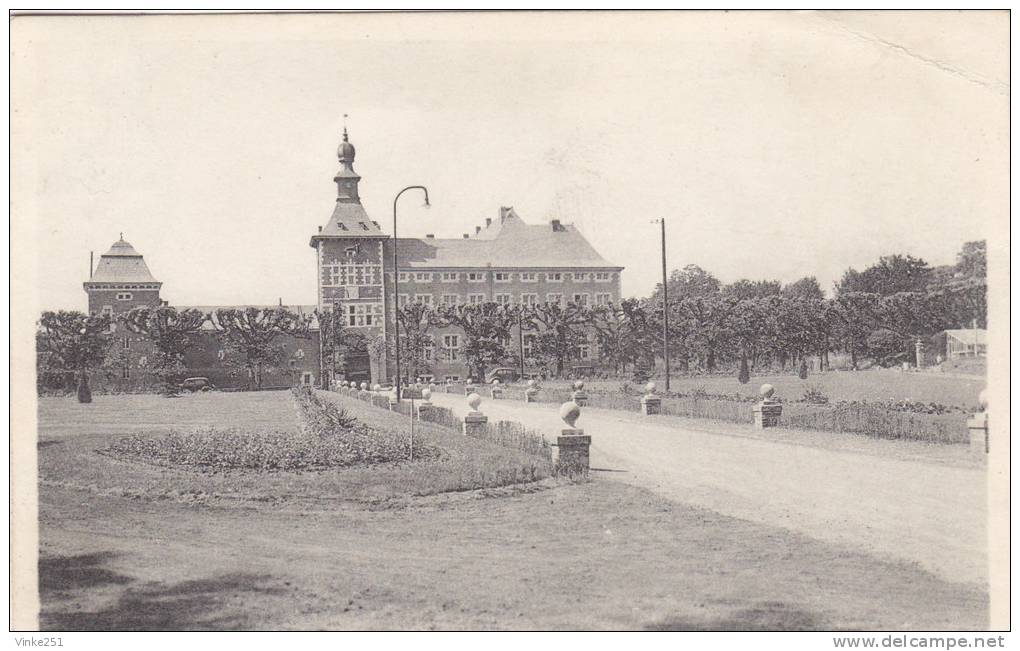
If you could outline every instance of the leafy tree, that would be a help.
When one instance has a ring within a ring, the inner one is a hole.
[[[934,276],[932,270],[925,260],[908,255],[881,256],[880,261],[861,272],[848,268],[837,287],[837,293],[870,293],[884,296],[901,292],[924,292]]]
[[[146,336],[151,342],[155,350],[153,365],[156,374],[163,379],[165,390],[169,395],[175,393],[185,371],[184,356],[187,350],[194,344],[193,335],[199,332],[208,318],[206,314],[194,308],[181,311],[169,306],[144,306],[135,308],[122,315],[120,320],[129,331]]]
[[[113,341],[110,317],[105,315],[90,316],[78,311],[42,312],[39,322],[39,330],[37,338],[38,353],[51,373],[72,374],[78,381],[77,397],[79,402],[91,403],[91,391],[87,374],[102,363]]]
[[[700,297],[718,294],[721,287],[720,281],[711,274],[700,267],[694,264],[685,266],[682,270],[673,270],[667,280],[669,299],[671,303],[692,297]],[[649,300],[654,304],[662,304],[662,284],[658,283]]]
[[[518,306],[489,302],[477,304],[452,305],[439,308],[438,319],[441,324],[459,327],[464,333],[465,343],[463,350],[471,370],[472,376],[484,381],[486,370],[489,366],[498,365],[511,356],[510,349],[511,330],[518,322]]]
[[[738,381],[742,384],[747,384],[750,379],[750,373],[746,354],[741,353],[740,366],[738,374]]]
[[[647,356],[646,352],[641,349],[645,337],[642,329],[646,319],[639,301],[632,299],[621,304],[610,304],[595,306],[591,311],[591,322],[603,361],[611,366],[617,372]]]
[[[978,279],[986,279],[987,273],[986,242],[983,240],[977,241],[965,242],[957,257],[956,271],[964,277]]]
[[[310,317],[299,315],[282,307],[272,308],[250,308],[219,308],[211,320],[216,329],[217,336],[226,348],[240,354],[243,358],[251,386],[256,390],[261,390],[264,370],[280,364],[283,357],[283,347],[275,342],[282,336],[305,338],[309,336]]]
[[[763,298],[780,294],[782,287],[780,281],[768,280],[753,281],[746,279],[741,279],[722,288],[722,293],[737,300],[741,300],[757,298]]]
[[[433,337],[428,333],[430,329],[440,323],[438,315],[427,305],[416,303],[410,303],[397,310],[397,317],[401,333],[401,370],[402,376],[412,381],[420,375],[431,371],[431,366],[426,357],[426,349],[434,344]]]
[[[571,303],[563,306],[558,303],[547,302],[531,306],[524,311],[524,317],[531,328],[538,329],[539,333],[536,339],[538,354],[555,366],[556,375],[563,375],[567,362],[575,357],[579,346],[587,340],[583,328],[592,324],[592,312],[590,308]]]
[[[812,276],[807,276],[783,286],[781,293],[784,297],[791,298],[822,300],[826,297],[816,277]]]
[[[866,343],[869,354],[874,358],[879,365],[884,366],[894,365],[906,356],[905,338],[900,334],[887,329],[880,328],[871,332],[867,337]]]
[[[876,319],[879,298],[878,294],[862,292],[842,292],[828,304],[827,314],[836,342],[851,355],[851,367],[857,369],[859,355],[867,350],[867,337],[873,329]]]

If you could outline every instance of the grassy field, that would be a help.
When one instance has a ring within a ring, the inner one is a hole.
[[[877,368],[858,371],[835,371],[813,374],[803,381],[794,373],[783,375],[752,376],[749,384],[740,384],[735,376],[675,376],[671,378],[671,390],[683,393],[691,393],[700,388],[711,394],[727,394],[756,395],[761,384],[768,383],[776,387],[776,395],[786,400],[800,399],[809,388],[818,389],[832,401],[844,400],[891,401],[906,400],[971,408],[977,406],[978,395],[985,386],[984,380],[939,375],[932,373],[916,373]],[[592,390],[617,391],[621,383],[617,380],[594,380],[586,382],[586,387]],[[546,386],[569,386],[568,381],[545,381]],[[662,388],[664,379],[656,377],[656,383]],[[640,383],[630,382],[637,389]]]
[[[236,471],[200,472],[100,454],[120,437],[136,434],[159,437],[174,429],[203,426],[222,428],[243,427],[298,433],[298,414],[290,392],[233,393],[198,393],[171,400],[157,395],[97,396],[93,405],[82,405],[70,398],[41,398],[40,403],[40,479],[61,487],[86,487],[108,494],[142,498],[197,501],[220,500],[277,502],[286,499],[379,501],[512,483],[516,471],[550,477],[551,466],[521,453],[453,434],[447,429],[425,423],[417,425],[419,439],[440,440],[446,454],[437,461],[347,467],[314,472],[252,472]],[[357,417],[369,417],[379,427],[407,429],[407,419],[346,398],[342,405]]]
[[[44,630],[287,629],[966,629],[986,626],[987,597],[982,587],[947,583],[913,565],[892,562],[769,527],[670,502],[597,473],[588,484],[548,480],[527,485],[412,497],[398,479],[377,480],[361,469],[298,473],[227,473],[211,475],[114,459],[94,453],[114,438],[139,431],[159,432],[185,425],[296,428],[295,410],[286,393],[242,393],[167,399],[154,396],[108,396],[86,406],[65,398],[40,401],[40,584]],[[377,422],[400,416],[351,402],[359,417]]]

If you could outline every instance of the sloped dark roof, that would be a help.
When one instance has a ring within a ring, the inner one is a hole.
[[[312,238],[313,242],[318,237],[374,237],[389,237],[382,233],[379,224],[371,220],[360,202],[352,201],[337,201],[333,212],[326,226]]]
[[[601,256],[572,224],[550,223],[538,225],[527,224],[510,209],[502,210],[500,218],[483,228],[477,235],[459,239],[398,239],[398,255],[401,268],[442,268],[491,267],[600,268],[622,269]]]
[[[92,276],[88,282],[93,283],[157,283],[140,254],[130,244],[121,238],[111,246],[108,252],[102,255]]]

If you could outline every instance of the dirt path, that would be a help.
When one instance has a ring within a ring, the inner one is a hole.
[[[987,583],[986,492],[984,469],[906,459],[700,431],[673,418],[648,420],[638,414],[585,407],[578,425],[593,437],[591,467],[607,471],[602,474],[649,489],[672,500],[704,507],[719,513],[782,528],[886,558],[912,561],[951,582]],[[565,426],[557,417],[558,405],[485,400],[480,408],[493,420],[515,420],[553,437]],[[432,401],[463,415],[468,409],[462,395],[435,394]],[[875,441],[876,451],[881,452],[881,441]],[[745,427],[733,424],[735,432]]]

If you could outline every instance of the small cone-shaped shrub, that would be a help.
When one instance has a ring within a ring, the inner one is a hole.
[[[808,368],[806,362],[806,360],[802,360],[801,364],[799,368],[799,375],[800,379],[807,379],[808,375]]]
[[[87,375],[83,373],[79,379],[77,390],[77,399],[79,403],[92,403],[92,396]]]
[[[750,379],[750,375],[747,361],[746,356],[742,356],[741,361],[740,368],[738,376],[738,381],[742,384],[748,383]]]

